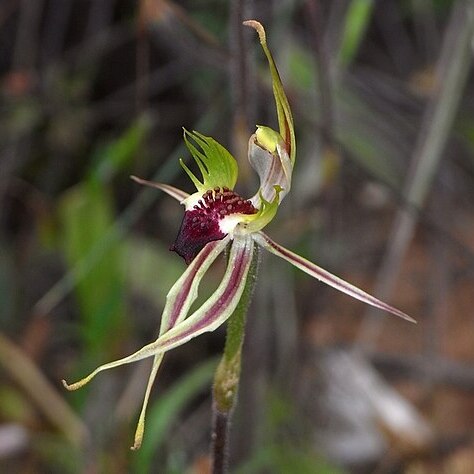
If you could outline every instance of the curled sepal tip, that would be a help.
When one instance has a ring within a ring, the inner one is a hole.
[[[90,375],[84,378],[79,381],[72,384],[68,384],[64,379],[61,381],[63,386],[69,391],[74,391],[82,387],[88,383],[93,377],[96,374],[90,374]]]

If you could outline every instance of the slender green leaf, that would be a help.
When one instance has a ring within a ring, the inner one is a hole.
[[[144,116],[131,125],[118,139],[109,144],[100,146],[94,154],[93,159],[93,164],[90,173],[89,180],[107,183],[116,173],[125,169],[129,166],[139,151],[145,137],[150,128],[151,122],[146,116]]]
[[[122,326],[125,313],[125,289],[122,264],[122,246],[120,242],[115,242],[108,245],[90,272],[76,286],[76,294],[81,316],[82,324],[81,332],[88,350],[97,355],[112,345]],[[114,213],[111,197],[106,188],[98,183],[90,182],[73,187],[62,197],[59,207],[59,215],[61,227],[61,241],[67,264],[72,269],[84,259],[114,223]]]
[[[339,61],[345,65],[351,63],[355,56],[361,43],[367,28],[374,6],[373,0],[352,0],[346,15],[342,39],[339,52]]]

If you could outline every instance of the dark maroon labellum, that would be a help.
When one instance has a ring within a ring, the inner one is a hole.
[[[220,228],[219,223],[224,217],[234,214],[255,214],[257,210],[250,201],[244,199],[234,192],[225,187],[223,188],[217,188],[206,192],[192,210],[186,211],[176,240],[170,249],[178,253],[188,265],[206,244],[212,241],[223,239],[226,235]]]

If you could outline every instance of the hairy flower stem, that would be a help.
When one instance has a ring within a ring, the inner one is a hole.
[[[229,448],[229,435],[230,421],[236,404],[241,368],[241,357],[245,331],[245,326],[247,311],[252,297],[257,275],[259,259],[259,248],[255,246],[252,262],[241,298],[234,312],[228,321],[226,341],[223,356],[215,373],[213,391],[213,409],[212,432],[211,453],[213,474],[223,474],[227,471]]]

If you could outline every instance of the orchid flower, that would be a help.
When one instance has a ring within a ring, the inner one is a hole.
[[[272,55],[267,45],[265,31],[259,22],[251,20],[243,23],[257,31],[270,71],[279,127],[278,131],[260,125],[250,137],[248,157],[251,165],[259,175],[260,187],[253,197],[247,200],[233,191],[238,175],[237,161],[225,148],[212,138],[196,132],[183,131],[185,143],[201,174],[200,180],[182,160],[181,165],[196,187],[196,192],[189,194],[170,185],[151,182],[132,176],[136,182],[162,190],[185,206],[184,217],[177,238],[171,249],[183,257],[188,267],[168,293],[162,316],[158,338],[131,355],[100,366],[84,379],[70,385],[62,381],[67,390],[76,390],[91,381],[99,372],[153,356],[153,365],[146,390],[132,449],[139,449],[143,437],[146,410],[152,386],[165,352],[184,344],[202,333],[215,330],[229,318],[236,308],[244,289],[256,244],[322,282],[361,301],[412,322],[416,322],[405,313],[385,303],[278,244],[261,230],[275,217],[279,206],[290,190],[296,151],[296,145],[292,114]],[[201,280],[213,262],[230,246],[225,274],[216,290],[200,307],[190,314],[190,309],[197,296]]]

